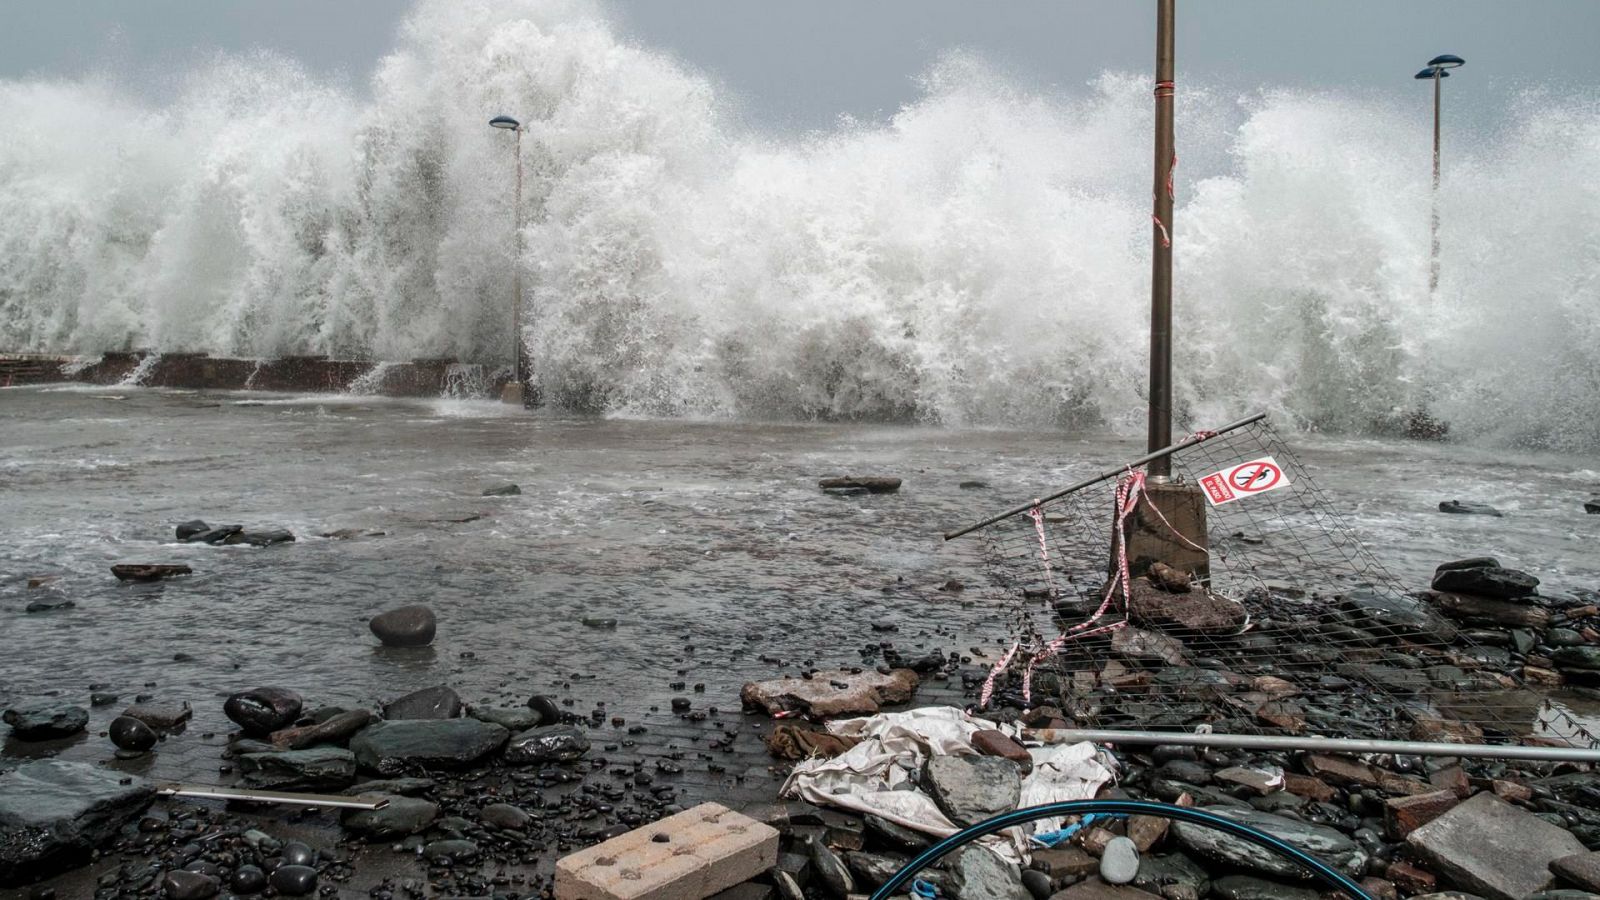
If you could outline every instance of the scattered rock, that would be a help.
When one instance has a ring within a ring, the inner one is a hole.
[[[521,830],[526,828],[534,818],[524,810],[514,805],[506,803],[495,803],[483,807],[479,812],[479,819],[491,827],[504,830]]]
[[[1555,860],[1585,852],[1582,844],[1566,830],[1503,801],[1491,793],[1480,793],[1412,832],[1406,839],[1413,851],[1434,870],[1455,885],[1494,900],[1517,900],[1548,886],[1552,879],[1549,867]]]
[[[119,716],[110,723],[108,730],[111,741],[119,749],[131,752],[146,752],[153,748],[159,739],[157,733],[141,720],[128,716]]]
[[[1506,600],[1433,591],[1426,594],[1427,598],[1446,616],[1469,625],[1529,628],[1543,630],[1549,624],[1550,616],[1548,612],[1536,606]]]
[[[156,730],[171,730],[188,721],[192,715],[192,709],[189,703],[185,701],[172,702],[152,701],[138,702],[124,710],[123,715],[137,719]]]
[[[991,729],[985,729],[974,732],[970,739],[973,747],[981,754],[1007,759],[1017,764],[1024,774],[1031,772],[1033,765],[1033,760],[1027,749],[1003,732]]]
[[[188,565],[178,564],[119,564],[111,567],[112,574],[122,581],[149,582],[172,577],[192,574],[192,570]]]
[[[1437,591],[1503,599],[1515,599],[1532,595],[1540,583],[1536,577],[1518,570],[1499,567],[1483,566],[1477,567],[1442,569],[1437,571],[1432,582],[1433,589]]]
[[[1152,584],[1162,590],[1174,593],[1186,593],[1191,590],[1192,580],[1190,573],[1181,571],[1161,562],[1154,562],[1149,568],[1148,577]]]
[[[1496,517],[1503,517],[1502,513],[1493,507],[1487,504],[1456,500],[1441,501],[1438,508],[1440,512],[1454,514],[1477,515]]]
[[[11,734],[14,738],[25,741],[42,741],[64,738],[83,732],[88,722],[88,711],[80,707],[42,699],[6,709],[0,716],[0,720],[11,727]]]
[[[954,893],[963,900],[1031,900],[1032,896],[1022,884],[1016,867],[983,846],[971,845],[952,855],[950,869],[955,882]]]
[[[162,879],[161,885],[167,900],[205,900],[216,895],[221,887],[219,879],[201,873],[185,870],[173,870],[167,872]]]
[[[386,704],[382,710],[383,718],[389,721],[430,719],[452,719],[460,717],[464,706],[458,694],[447,686],[439,685],[410,693]]]
[[[277,868],[270,874],[269,883],[273,889],[286,896],[308,896],[316,889],[318,876],[317,870],[308,866],[300,865],[285,865]]]
[[[1317,890],[1294,886],[1245,875],[1230,875],[1219,878],[1212,883],[1212,895],[1228,900],[1320,900],[1322,893]]]
[[[816,874],[831,895],[842,900],[855,892],[854,880],[849,869],[841,858],[827,847],[824,842],[808,835],[805,841],[806,849],[815,869]]]
[[[211,530],[210,525],[199,519],[182,523],[176,526],[176,539],[180,542],[187,542],[196,536]]]
[[[539,724],[557,724],[563,719],[559,705],[550,697],[543,695],[533,695],[527,702],[526,706],[540,716]]]
[[[932,756],[923,768],[921,784],[945,815],[958,826],[968,827],[1014,809],[1019,801],[1021,784],[1018,768],[1008,760],[989,756]]]
[[[1112,651],[1132,660],[1156,660],[1171,665],[1182,665],[1186,662],[1182,643],[1176,639],[1153,631],[1147,631],[1131,627],[1124,627],[1113,631],[1111,639]]]
[[[508,483],[500,485],[486,488],[482,491],[482,496],[513,496],[522,494],[520,486],[514,483]]]
[[[424,831],[438,816],[439,808],[436,804],[422,799],[397,795],[374,795],[363,793],[363,796],[382,796],[390,802],[384,808],[372,810],[347,809],[341,813],[341,824],[348,830],[370,841],[381,841],[404,837]]]
[[[269,881],[266,873],[256,865],[246,864],[235,870],[229,882],[234,892],[243,895],[259,893],[267,889]]]
[[[1592,851],[1557,858],[1549,862],[1550,871],[1566,882],[1579,888],[1593,892],[1600,892],[1600,852]]]
[[[1583,507],[1587,514],[1600,514],[1600,496],[1584,502]]]
[[[1402,840],[1412,832],[1453,808],[1461,800],[1453,790],[1440,790],[1424,793],[1387,799],[1384,803],[1384,819],[1387,833],[1393,840]]]
[[[183,541],[189,543],[201,543],[215,545],[221,544],[243,531],[243,525],[228,525],[209,529],[192,535]]]
[[[437,620],[431,609],[424,605],[417,604],[399,608],[382,613],[369,620],[369,629],[384,645],[394,647],[415,647],[426,646],[432,642],[436,634]]]
[[[459,719],[413,720],[375,723],[356,735],[349,744],[361,769],[387,776],[400,775],[416,767],[460,768],[471,764],[500,748],[508,738],[507,730],[497,725],[468,718]]]
[[[358,709],[340,712],[316,724],[283,729],[272,733],[269,739],[274,746],[290,749],[302,749],[322,744],[345,746],[353,736],[371,723],[373,716],[367,709]]]
[[[1245,622],[1248,615],[1243,605],[1202,589],[1183,593],[1171,593],[1152,584],[1148,577],[1133,579],[1130,588],[1131,601],[1129,611],[1131,621],[1138,625],[1163,629],[1176,629],[1193,634],[1219,634],[1236,632]]]
[[[1140,852],[1134,841],[1127,837],[1119,836],[1112,838],[1105,846],[1100,857],[1099,874],[1101,880],[1109,884],[1120,885],[1131,883],[1139,871],[1140,863]]]
[[[240,754],[238,758],[239,768],[246,781],[253,786],[268,790],[299,791],[337,790],[352,785],[356,775],[356,757],[351,751],[332,747],[320,747],[310,749]]]
[[[864,818],[865,831],[872,834],[878,842],[903,851],[916,852],[927,848],[932,842],[929,836],[873,814],[867,814]]]
[[[748,708],[763,708],[770,714],[793,711],[805,712],[817,717],[877,714],[882,706],[906,702],[912,698],[919,683],[918,674],[908,669],[893,669],[887,674],[869,670],[856,673],[843,670],[817,672],[809,679],[790,677],[746,684],[741,691],[741,702]]]
[[[293,533],[285,529],[273,529],[264,531],[242,531],[232,536],[225,542],[230,544],[241,543],[257,547],[265,547],[284,543],[295,542],[296,538]]]
[[[474,842],[462,839],[434,840],[423,847],[423,855],[429,860],[436,863],[454,864],[476,860],[480,853],[480,848]]]
[[[266,736],[293,723],[299,716],[303,707],[303,699],[299,694],[287,689],[278,687],[261,687],[233,694],[224,702],[224,713],[231,721],[240,726],[248,736]]]
[[[872,476],[827,477],[819,481],[819,486],[823,491],[831,493],[856,493],[863,492],[876,494],[897,492],[902,484],[901,478]]]
[[[1348,874],[1360,875],[1369,856],[1356,842],[1333,828],[1248,809],[1212,805],[1207,811],[1263,831],[1312,854]],[[1212,828],[1181,822],[1173,822],[1171,832],[1181,846],[1202,856],[1265,874],[1291,878],[1301,878],[1304,872],[1298,865],[1279,855]]]
[[[154,786],[140,778],[83,764],[50,759],[27,762],[0,777],[0,886],[13,886],[53,875],[84,860],[93,851],[112,838],[124,824],[142,812],[155,796]]]
[[[572,761],[581,757],[590,750],[590,742],[583,731],[572,725],[551,725],[534,728],[510,738],[504,756],[507,762],[513,764],[529,764]]]
[[[468,710],[468,715],[478,720],[499,725],[514,733],[525,731],[540,724],[543,716],[531,709],[483,707],[473,707]]]
[[[36,613],[56,611],[75,607],[75,602],[65,597],[48,597],[30,601],[25,608],[26,613]]]

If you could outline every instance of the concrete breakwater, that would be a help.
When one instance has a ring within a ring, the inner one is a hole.
[[[508,379],[508,370],[444,358],[389,362],[332,359],[319,356],[291,356],[267,360],[214,357],[201,353],[155,353],[147,351],[118,351],[91,358],[28,354],[0,354],[0,386],[68,382],[192,389],[302,392],[361,393],[400,397],[454,396],[464,398],[495,397]]]

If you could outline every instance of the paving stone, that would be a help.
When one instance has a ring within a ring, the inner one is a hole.
[[[1491,900],[1520,900],[1528,894],[1544,889],[1553,880],[1548,865],[1555,860],[1584,852],[1584,846],[1568,831],[1503,801],[1491,793],[1480,793],[1409,834],[1407,844],[1434,870],[1456,886],[1479,894]]]
[[[777,860],[779,835],[775,829],[714,803],[704,804],[561,859],[556,866],[556,900],[698,900],[729,888],[771,869]],[[668,841],[654,841],[656,835],[667,835]]]

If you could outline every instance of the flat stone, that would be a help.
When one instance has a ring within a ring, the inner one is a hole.
[[[865,831],[870,834],[879,842],[903,851],[917,852],[931,845],[932,841],[930,836],[873,814],[867,814],[864,818]]]
[[[430,719],[453,719],[461,716],[464,705],[458,694],[447,686],[440,685],[412,692],[384,705],[382,710],[383,718],[388,721]]]
[[[88,711],[80,707],[45,699],[22,703],[7,709],[0,716],[0,720],[11,727],[11,737],[25,741],[43,741],[70,737],[83,731],[88,723]]]
[[[1152,894],[1129,885],[1110,885],[1095,877],[1077,883],[1052,896],[1052,900],[1152,900],[1162,895]]]
[[[949,867],[956,883],[955,892],[963,900],[1032,900],[1032,896],[1022,884],[1019,871],[1016,866],[1004,860],[985,847],[972,845],[953,854]]]
[[[574,725],[550,725],[533,728],[510,737],[504,756],[507,763],[519,765],[574,761],[587,753],[591,746],[586,734]]]
[[[195,536],[211,530],[210,526],[202,520],[195,519],[176,525],[175,532],[176,539],[180,542],[187,542]]]
[[[522,830],[534,819],[529,813],[517,806],[505,803],[495,803],[486,806],[479,810],[479,818],[486,824],[497,829],[508,830]]]
[[[40,613],[75,608],[75,602],[67,597],[47,597],[30,601],[25,608],[25,613]]]
[[[339,790],[354,783],[357,768],[355,755],[349,750],[332,747],[318,747],[312,749],[240,754],[237,758],[240,772],[251,786],[269,790],[292,791]]]
[[[79,763],[51,759],[28,762],[0,776],[0,886],[13,886],[56,874],[85,860],[91,852],[109,842],[124,824],[140,814],[155,797],[155,787],[144,779]]]
[[[1134,887],[1170,898],[1186,898],[1193,900],[1204,896],[1210,891],[1210,879],[1206,870],[1197,862],[1182,852],[1169,852],[1160,855],[1144,854],[1141,860],[1140,870],[1133,883]]]
[[[427,606],[418,604],[402,607],[382,613],[369,620],[369,629],[384,645],[396,647],[417,647],[429,645],[435,638],[437,627],[436,615]]]
[[[225,543],[231,538],[243,531],[243,526],[237,524],[209,528],[204,531],[192,534],[183,541],[187,543],[201,543],[213,545],[219,545]]]
[[[1506,568],[1483,566],[1485,567],[1448,569],[1436,572],[1431,588],[1438,591],[1504,599],[1515,599],[1532,595],[1540,584],[1539,579],[1522,571]]]
[[[387,776],[403,774],[414,766],[448,768],[465,767],[499,749],[509,737],[507,730],[497,725],[466,719],[411,720],[375,723],[356,735],[349,744],[361,769]]]
[[[825,478],[819,481],[819,487],[826,492],[835,493],[848,493],[863,492],[876,494],[897,492],[901,486],[902,479],[893,477],[873,476],[846,476]]]
[[[295,534],[285,529],[271,529],[259,531],[242,531],[230,537],[226,543],[240,543],[258,547],[266,547],[286,543],[296,542]]]
[[[1551,659],[1557,667],[1566,670],[1584,670],[1593,671],[1600,670],[1600,646],[1586,645],[1556,648],[1551,654]]]
[[[1453,790],[1440,790],[1414,795],[1387,799],[1384,803],[1384,816],[1387,833],[1394,840],[1401,840],[1417,829],[1453,808],[1461,800]]]
[[[1539,607],[1507,600],[1438,591],[1429,591],[1424,596],[1445,616],[1471,626],[1528,628],[1541,630],[1547,627],[1550,620],[1550,614]]]
[[[1459,635],[1457,628],[1423,602],[1410,597],[1363,589],[1351,591],[1337,599],[1337,608],[1355,617],[1356,624],[1365,629],[1379,634],[1401,637],[1424,637],[1436,642],[1448,644],[1456,641]]]
[[[741,691],[741,701],[745,707],[765,709],[769,714],[798,711],[819,717],[877,714],[882,706],[907,702],[912,698],[919,683],[919,677],[911,669],[893,669],[886,675],[870,669],[855,674],[847,670],[818,671],[809,679],[789,677],[745,684]]]
[[[192,570],[188,565],[178,564],[119,564],[111,567],[112,574],[121,581],[148,582],[192,574]]]
[[[1081,877],[1096,872],[1099,866],[1099,860],[1080,847],[1067,844],[1047,849],[1036,849],[1033,854],[1033,864],[1057,880],[1073,877]]]
[[[1119,835],[1106,843],[1100,857],[1099,872],[1100,879],[1108,884],[1119,885],[1131,883],[1139,871],[1140,863],[1140,855],[1139,848],[1132,839]]]
[[[1214,775],[1215,779],[1221,782],[1240,785],[1259,795],[1265,795],[1284,789],[1285,779],[1283,769],[1274,766],[1256,768],[1246,767],[1231,767],[1219,770]]]
[[[482,491],[482,496],[516,496],[522,493],[520,486],[514,483],[507,483],[501,485],[493,486],[486,488]]]
[[[921,777],[921,784],[948,818],[958,826],[969,827],[1016,808],[1020,796],[1021,778],[1017,767],[1009,761],[997,757],[981,756],[932,756],[925,765]]]
[[[1143,630],[1132,627],[1117,628],[1111,635],[1111,650],[1126,658],[1136,660],[1156,660],[1175,666],[1186,664],[1183,644],[1177,639],[1152,631]]]
[[[1592,851],[1560,857],[1549,862],[1550,871],[1569,884],[1588,891],[1600,892],[1600,852]]]
[[[525,731],[539,725],[543,719],[539,712],[525,708],[476,707],[468,708],[468,715],[478,720],[499,725],[514,733]]]
[[[1569,832],[1488,793],[1479,793],[1409,834],[1406,844],[1434,870],[1457,886],[1494,900],[1517,900],[1549,886],[1552,878],[1548,865],[1555,860],[1585,852],[1583,845]]]
[[[173,870],[165,873],[161,882],[162,889],[167,900],[205,900],[216,895],[221,887],[220,879],[197,872],[185,870]]]
[[[426,800],[407,796],[363,793],[363,796],[378,796],[388,800],[388,805],[380,809],[370,810],[347,809],[341,812],[341,823],[344,828],[370,841],[381,841],[404,837],[421,832],[434,822],[438,815],[439,809],[437,805]]]
[[[1219,878],[1212,883],[1212,895],[1227,900],[1320,900],[1322,893],[1317,890],[1285,884],[1245,875],[1230,875]]]
[[[1215,806],[1206,811],[1263,831],[1318,857],[1328,864],[1351,875],[1361,875],[1368,857],[1367,853],[1349,837],[1334,829],[1255,810]],[[1302,878],[1304,873],[1299,865],[1277,854],[1212,828],[1174,821],[1170,831],[1181,846],[1201,856],[1264,874],[1288,878]]]
[[[303,698],[294,691],[279,687],[260,687],[233,694],[224,702],[224,714],[243,729],[246,734],[254,736],[266,736],[291,724],[298,718],[303,707]]]
[[[156,730],[170,730],[188,721],[192,716],[192,708],[187,701],[149,701],[135,704],[124,710],[122,714],[139,720]]]
[[[1439,502],[1439,511],[1444,513],[1468,515],[1480,515],[1494,517],[1503,517],[1502,513],[1490,505],[1481,503],[1457,500]]]
[[[994,729],[985,729],[974,732],[970,739],[972,746],[981,754],[1007,759],[1017,764],[1023,773],[1032,772],[1033,760],[1027,749],[1005,733]]]

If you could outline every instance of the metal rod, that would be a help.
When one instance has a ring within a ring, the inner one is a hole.
[[[1153,183],[1152,261],[1149,392],[1147,426],[1147,450],[1154,452],[1172,443],[1172,244],[1174,232],[1172,186],[1171,182],[1175,151],[1173,115],[1174,107],[1174,0],[1158,0]],[[1150,460],[1149,475],[1160,478],[1170,475],[1170,459],[1164,455]]]
[[[1429,742],[1229,734],[1138,731],[1061,729],[1026,730],[1025,735],[1047,742],[1081,742],[1147,745],[1177,745],[1259,750],[1317,751],[1340,754],[1383,753],[1414,755],[1580,762],[1600,762],[1600,748],[1540,747]]]
[[[516,130],[516,186],[514,207],[515,254],[513,262],[514,293],[512,315],[512,328],[514,344],[513,371],[513,381],[521,386],[525,381],[523,340],[520,323],[521,311],[523,303],[522,276],[523,237],[522,220],[523,164],[521,145],[524,127],[519,124]]]
[[[217,786],[182,785],[175,784],[159,787],[157,793],[163,796],[171,796],[206,799],[237,800],[318,807],[369,810],[382,809],[389,805],[388,797],[369,798],[256,790],[243,790]]]
[[[1444,69],[1436,66],[1433,74],[1434,96],[1433,151],[1430,270],[1429,293],[1430,298],[1436,293],[1439,279],[1440,269],[1439,211],[1438,207],[1440,183],[1441,87]]]
[[[1170,455],[1267,418],[1267,413],[1260,412],[1224,426],[1216,430],[1188,437],[1176,444],[1159,449],[1122,465],[1110,468],[1097,475],[1050,494],[958,530],[943,535],[945,541],[952,540],[1016,515],[1025,513],[1036,506],[1049,502],[1094,485],[1123,473],[1130,469]]]

